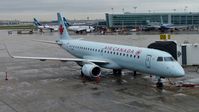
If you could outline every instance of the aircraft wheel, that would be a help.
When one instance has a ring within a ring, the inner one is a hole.
[[[118,69],[113,69],[113,74],[116,75],[121,75],[122,74],[122,70]]]
[[[156,83],[156,87],[162,89],[164,85],[163,84],[161,80],[162,79],[158,79],[158,82]]]
[[[81,70],[81,77],[84,77],[84,74]]]

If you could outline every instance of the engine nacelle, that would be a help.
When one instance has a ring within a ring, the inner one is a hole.
[[[99,66],[92,64],[85,64],[84,66],[83,64],[82,71],[83,75],[90,77],[97,77],[101,75],[101,70]]]
[[[91,32],[91,30],[90,29],[86,29],[86,32]]]

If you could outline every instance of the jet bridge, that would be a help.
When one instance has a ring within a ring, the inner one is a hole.
[[[152,43],[147,47],[150,48],[151,48],[160,50],[165,51],[171,54],[174,58],[174,59],[178,60],[177,53],[177,43],[174,41],[157,41],[153,43]]]
[[[160,36],[160,40],[158,41],[156,41],[148,45],[148,48],[151,48],[160,50],[170,53],[174,58],[175,59],[182,65],[191,65],[191,66],[195,65],[199,65],[199,44],[195,43],[197,44],[179,44],[175,41],[174,40],[170,40],[170,36],[166,34],[166,36]]]

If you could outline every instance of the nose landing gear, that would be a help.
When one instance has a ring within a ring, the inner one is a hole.
[[[164,85],[163,84],[161,80],[161,76],[159,79],[158,77],[158,82],[156,83],[156,87],[160,89],[162,89]]]

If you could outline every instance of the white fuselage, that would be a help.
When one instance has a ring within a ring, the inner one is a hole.
[[[93,42],[81,40],[74,40],[70,39],[68,40],[59,40],[63,43],[62,46],[63,48],[73,55],[79,58],[88,59],[93,59],[104,60],[109,62],[111,63],[106,64],[102,64],[98,65],[104,68],[113,69],[127,69],[141,72],[162,77],[179,77],[184,76],[184,71],[180,64],[174,60],[169,62],[166,58],[171,57],[173,57],[171,55],[163,51],[153,49],[137,47],[128,46],[112,44],[105,43]],[[158,57],[162,57],[164,60],[164,56],[166,60],[158,61],[157,60]]]
[[[91,26],[70,26],[69,25],[68,30],[75,31],[82,31],[91,32],[95,29]]]
[[[39,26],[36,26],[40,29],[45,30],[51,30],[58,31],[58,26],[54,25],[56,26],[43,25]]]

